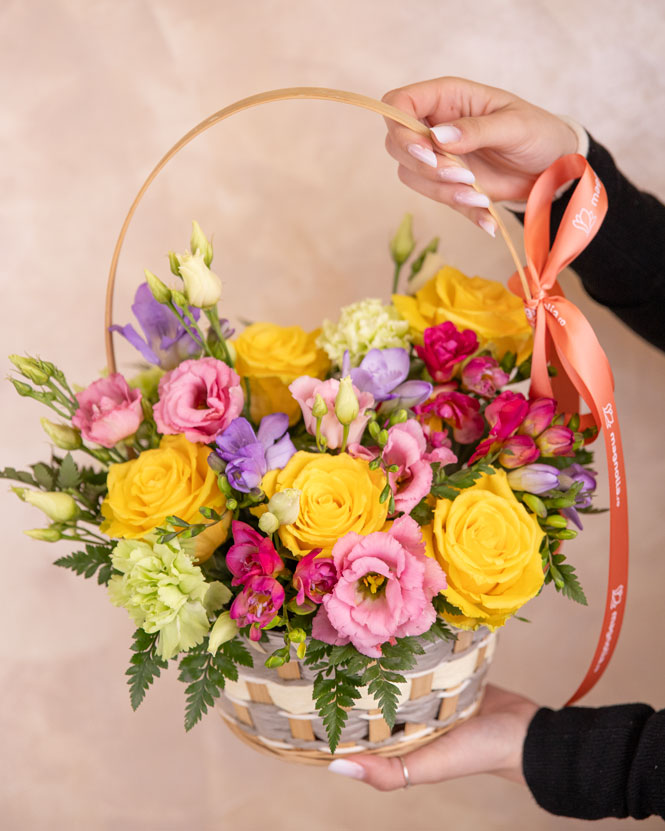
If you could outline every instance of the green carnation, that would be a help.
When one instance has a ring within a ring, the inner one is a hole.
[[[317,340],[317,345],[325,351],[332,362],[341,367],[345,350],[349,350],[351,366],[357,366],[370,349],[403,348],[408,349],[411,341],[408,322],[403,319],[393,305],[383,305],[380,299],[366,299],[342,308],[339,321],[335,324],[327,320],[323,322],[322,331]]]
[[[204,602],[209,586],[201,570],[175,539],[167,545],[138,540],[122,539],[115,547],[112,556],[113,568],[122,573],[113,575],[108,586],[111,601],[114,605],[126,608],[138,627],[149,633],[159,632],[158,652],[163,659],[168,660],[181,651],[185,651],[202,642],[209,630],[209,623]]]

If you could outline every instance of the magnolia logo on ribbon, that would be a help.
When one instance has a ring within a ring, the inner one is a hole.
[[[590,235],[596,223],[597,217],[594,213],[586,208],[582,208],[576,215],[572,221],[572,225],[579,230],[583,231],[587,237]]]
[[[602,409],[605,421],[605,425],[608,429],[613,426],[614,422],[614,414],[612,404],[608,402]]]
[[[612,590],[610,605],[610,608],[613,610],[619,606],[623,600],[624,590],[624,585],[622,584]]]

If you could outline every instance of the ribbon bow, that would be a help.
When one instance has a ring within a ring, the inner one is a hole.
[[[511,290],[524,299],[526,315],[534,327],[534,340],[530,397],[555,397],[562,412],[577,412],[580,394],[591,412],[582,418],[582,426],[595,425],[604,436],[610,482],[610,550],[607,598],[603,626],[593,659],[584,679],[566,705],[572,704],[592,689],[607,667],[618,640],[625,608],[628,570],[628,521],[623,452],[615,402],[613,376],[606,356],[591,326],[579,309],[565,297],[556,279],[558,274],[579,255],[595,236],[607,211],[607,196],[602,183],[584,157],[574,154],[557,159],[537,180],[528,199],[524,222],[527,292],[515,273],[508,282]],[[550,216],[552,200],[559,186],[579,177],[550,250]],[[559,370],[553,384],[547,370],[548,358]]]

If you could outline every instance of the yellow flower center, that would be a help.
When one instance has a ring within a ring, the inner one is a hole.
[[[382,575],[374,573],[368,573],[359,581],[367,593],[367,590],[371,595],[375,595],[385,588],[384,586],[386,578]]]

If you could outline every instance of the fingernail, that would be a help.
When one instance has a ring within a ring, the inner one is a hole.
[[[411,144],[407,146],[407,150],[411,156],[433,168],[437,168],[437,162],[436,157],[433,151],[416,144]]]
[[[354,762],[344,759],[337,759],[328,764],[328,770],[331,772],[354,779],[361,780],[365,778],[365,771],[362,766]]]
[[[469,206],[486,208],[490,206],[490,199],[485,195],[469,189],[465,189],[454,194],[454,201],[460,204]]]
[[[478,225],[492,237],[495,238],[496,234],[496,226],[494,222],[483,218],[483,219],[478,220]]]
[[[472,184],[475,180],[474,174],[469,170],[465,168],[457,166],[450,166],[439,168],[438,174],[441,179],[447,182],[454,183]]]
[[[455,142],[460,140],[462,136],[461,131],[456,127],[449,125],[438,125],[431,128],[431,131],[440,144],[445,144]]]

